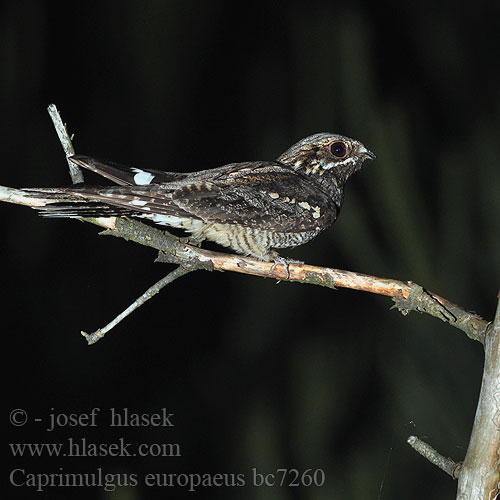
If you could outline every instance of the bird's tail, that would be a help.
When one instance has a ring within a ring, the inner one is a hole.
[[[35,188],[22,190],[28,195],[40,202],[30,205],[44,217],[75,218],[121,217],[125,216],[149,218],[160,224],[180,224],[186,219],[193,217],[172,201],[172,191],[164,186],[118,186],[104,187],[81,185],[75,185],[67,188]]]
[[[16,191],[28,201],[27,204],[37,211],[41,216],[46,217],[80,218],[85,217],[103,217],[122,216],[131,213],[130,209],[111,205],[98,200],[87,199],[82,191],[86,188],[82,186],[79,190],[78,187],[56,188],[24,188]]]

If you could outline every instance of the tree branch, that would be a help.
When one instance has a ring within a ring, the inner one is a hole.
[[[500,493],[500,293],[494,322],[487,332],[485,342],[485,361],[481,389],[473,427],[466,456],[459,477],[457,500],[493,500],[499,497]]]
[[[185,239],[176,237],[166,231],[152,227],[138,221],[112,217],[113,218],[83,219],[106,229],[102,234],[115,236],[153,248],[161,252],[157,261],[181,264],[193,269],[228,271],[288,281],[318,285],[332,288],[343,287],[388,296],[394,300],[396,308],[405,315],[412,311],[416,311],[434,316],[465,332],[469,338],[483,343],[488,322],[476,315],[410,281],[406,282],[372,276],[360,273],[304,264],[290,263],[288,267],[288,277],[286,267],[280,263],[272,270],[273,262],[263,262],[253,258],[211,251],[189,245]],[[37,208],[54,202],[53,198],[46,199],[35,196],[28,191],[0,186],[0,201],[8,202]]]
[[[462,330],[472,339],[484,342],[484,335],[488,323],[479,316],[471,313],[434,293],[426,290],[412,282],[406,282],[372,276],[360,273],[304,264],[292,263],[288,264],[288,277],[286,267],[280,263],[273,271],[273,262],[263,262],[253,258],[216,252],[192,246],[162,230],[156,229],[139,222],[116,219],[114,228],[101,233],[127,239],[160,250],[159,262],[188,263],[192,266],[206,269],[207,265],[215,270],[235,272],[282,280],[319,285],[331,288],[342,287],[392,297],[398,309],[405,315],[411,310],[430,314]]]

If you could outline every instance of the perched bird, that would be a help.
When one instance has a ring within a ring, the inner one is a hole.
[[[56,217],[90,217],[127,216],[147,218],[158,224],[184,229],[189,233],[193,242],[199,243],[206,239],[230,248],[240,254],[253,256],[264,261],[281,259],[273,249],[292,247],[308,242],[336,220],[343,202],[345,184],[351,175],[358,170],[366,159],[374,159],[375,155],[358,141],[337,134],[321,133],[303,139],[295,144],[273,161],[258,161],[229,164],[218,168],[190,173],[177,173],[148,169],[130,168],[102,162],[86,156],[78,155],[70,157],[70,161],[115,182],[118,186],[101,187],[78,184],[65,188],[34,189],[29,191],[52,199],[44,206],[36,207],[43,216]]]

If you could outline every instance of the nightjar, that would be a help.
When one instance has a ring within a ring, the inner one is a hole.
[[[256,161],[230,164],[217,168],[189,173],[166,172],[152,169],[129,168],[80,155],[69,157],[71,161],[114,182],[117,186],[102,187],[80,184],[65,188],[44,188],[28,190],[46,199],[46,204],[35,208],[45,217],[97,217],[126,216],[146,218],[158,224],[186,230],[194,242],[199,243],[206,239],[230,248],[240,254],[249,255],[265,261],[277,260],[278,255],[273,249],[292,247],[308,242],[337,220],[343,201],[345,184],[352,174],[359,170],[365,160],[375,158],[374,154],[358,141],[337,134],[319,133],[302,139],[273,161]]]

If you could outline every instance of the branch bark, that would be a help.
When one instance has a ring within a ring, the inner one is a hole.
[[[53,103],[48,106],[48,112],[52,120],[58,136],[66,156],[70,174],[73,184],[84,182],[83,172],[79,166],[69,161],[69,157],[75,155],[75,152],[73,147],[71,138],[68,133],[66,126],[62,121],[60,114],[57,108]]]
[[[410,436],[407,441],[413,449],[433,464],[448,474],[454,479],[457,479],[461,466],[461,464],[443,456],[427,443],[415,436]]]

